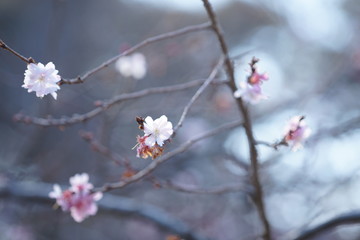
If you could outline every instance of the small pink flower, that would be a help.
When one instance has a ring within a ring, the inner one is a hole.
[[[260,74],[259,73],[255,71],[255,72],[250,75],[248,79],[248,83],[252,85],[254,85],[263,84],[261,83],[265,80],[268,80],[269,78],[267,74],[268,73]]]
[[[86,191],[92,190],[93,186],[92,184],[87,181],[89,181],[89,177],[88,174],[84,173],[80,174],[77,174],[74,176],[70,178],[71,190],[75,192]]]
[[[81,222],[86,218],[92,215],[96,215],[98,208],[95,202],[101,199],[102,197],[102,193],[100,192],[92,193],[92,194],[85,192],[79,192],[74,195],[72,200],[72,205],[70,209],[71,215],[74,219],[77,222]]]
[[[56,199],[56,204],[60,206],[61,207],[63,211],[69,211],[72,205],[72,198],[73,192],[72,192],[69,190],[62,191],[59,185],[57,184],[55,184],[53,188],[55,189],[53,191],[49,193],[49,197],[52,198]]]
[[[259,60],[255,58],[253,58],[250,64],[251,70],[251,74],[252,75],[248,76],[247,82],[241,82],[239,88],[239,89],[234,92],[234,97],[237,98],[242,98],[243,100],[252,104],[255,104],[264,99],[267,99],[268,97],[262,93],[261,84],[262,86],[263,81],[265,81],[269,79],[268,75],[266,73],[262,74],[258,73],[255,65]]]
[[[55,184],[53,191],[49,193],[49,197],[56,199],[56,203],[61,207],[63,211],[70,211],[72,216],[76,222],[82,222],[86,218],[97,213],[98,206],[97,208],[96,202],[102,198],[102,192],[90,192],[93,188],[92,184],[87,182],[89,179],[88,174],[85,173],[81,174],[77,174],[69,179],[72,186],[68,190],[62,191],[59,185]]]
[[[302,143],[310,136],[311,132],[311,130],[306,124],[303,116],[295,116],[290,119],[290,120],[285,128],[285,132],[284,141],[289,144],[290,144],[292,151],[296,151],[302,148]]]
[[[234,93],[234,97],[239,98],[241,97],[243,100],[252,104],[255,104],[262,100],[267,99],[268,99],[268,97],[262,93],[262,90],[259,84],[257,84],[253,85],[245,82],[241,82],[240,84],[240,88],[236,91]]]

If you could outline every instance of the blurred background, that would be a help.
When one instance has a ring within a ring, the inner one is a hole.
[[[250,107],[256,139],[274,142],[282,138],[284,125],[293,115],[305,115],[313,134],[302,150],[294,152],[283,146],[278,151],[259,145],[262,181],[265,193],[266,207],[274,234],[279,239],[291,239],[303,229],[315,225],[341,213],[352,211],[360,208],[360,148],[359,120],[360,72],[360,3],[356,0],[212,0],[234,60],[237,82],[245,81],[249,62],[253,56],[260,58],[259,73],[267,72],[271,79],[262,86],[269,99]],[[41,99],[21,88],[26,64],[5,51],[0,50],[0,182],[27,181],[68,184],[69,177],[77,173],[87,172],[95,186],[101,186],[106,182],[118,181],[125,169],[92,149],[79,135],[79,131],[90,131],[101,143],[128,160],[135,169],[140,170],[150,163],[150,159],[139,159],[132,148],[136,143],[136,136],[141,134],[134,119],[138,116],[157,118],[164,114],[175,124],[179,120],[182,110],[197,89],[147,97],[118,104],[90,121],[61,128],[45,128],[13,122],[13,116],[18,113],[38,117],[59,117],[85,113],[93,109],[95,101],[107,99],[119,94],[159,86],[173,85],[207,77],[220,56],[219,44],[211,31],[200,31],[148,45],[139,51],[146,58],[146,75],[140,79],[122,76],[117,65],[112,65],[90,78],[83,84],[62,86],[56,101],[49,95]],[[53,62],[63,78],[74,78],[97,66],[104,61],[149,37],[208,20],[201,0],[110,0],[106,1],[84,0],[0,0],[0,38],[17,51],[42,63]],[[168,234],[149,221],[100,211],[80,224],[75,223],[69,214],[53,210],[50,205],[5,198],[0,200],[0,239],[28,240],[41,239],[141,239],[154,240],[165,239]],[[110,193],[158,206],[189,225],[198,232],[214,239],[229,240],[252,239],[261,233],[261,225],[254,207],[246,195],[240,192],[217,195],[196,195],[155,187],[147,180]],[[239,128],[221,134],[195,145],[187,152],[177,156],[152,173],[156,178],[199,188],[210,188],[243,181],[247,173],[240,167],[249,162],[247,144],[243,130]],[[169,151],[197,134],[241,117],[227,86],[210,86],[193,107],[178,134],[165,151]],[[316,239],[360,239],[360,226],[338,228]]]

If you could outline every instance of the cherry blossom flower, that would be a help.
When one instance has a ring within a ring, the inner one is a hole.
[[[259,60],[255,58],[253,58],[250,64],[249,64],[251,68],[251,74],[252,75],[248,76],[247,82],[240,82],[239,87],[239,89],[234,92],[234,97],[237,98],[242,98],[243,100],[252,104],[255,104],[264,99],[267,99],[268,97],[262,93],[261,84],[262,86],[263,81],[265,81],[269,79],[268,75],[266,73],[262,74],[258,73],[256,68],[255,65]]]
[[[58,70],[55,69],[55,66],[51,61],[44,66],[42,63],[36,63],[38,64],[32,63],[28,64],[27,69],[25,72],[24,84],[22,86],[30,92],[35,92],[37,97],[41,98],[48,94],[52,95],[55,100],[57,97],[56,91],[60,89],[59,85],[57,83],[62,79],[58,74]]]
[[[142,137],[138,136],[137,139],[138,144],[137,145],[137,157],[140,157],[145,159],[149,157],[149,156],[153,158],[154,159],[162,155],[164,148],[159,146],[158,144],[154,144],[154,146],[150,147],[145,143],[148,136],[144,136]]]
[[[125,77],[132,77],[136,79],[141,79],[145,77],[147,69],[146,66],[146,60],[144,55],[140,53],[136,53],[132,55],[120,57],[115,64],[116,69]]]
[[[84,173],[80,174],[77,174],[70,178],[69,183],[70,181],[71,186],[71,190],[75,192],[88,191],[90,191],[93,187],[93,185],[92,184],[87,181],[89,181],[89,177],[88,174]]]
[[[56,204],[61,207],[63,211],[69,211],[72,205],[72,198],[73,192],[69,190],[66,190],[63,192],[58,184],[55,184],[53,188],[53,191],[49,193],[49,197],[52,198],[56,199]]]
[[[156,144],[157,144],[161,147],[165,143],[163,142],[170,138],[173,133],[173,128],[172,123],[168,121],[167,116],[163,115],[159,118],[154,120],[150,117],[149,116],[145,118],[144,127],[145,136],[148,136],[145,140],[145,144],[150,147],[152,147]]]
[[[56,203],[61,207],[63,211],[70,211],[71,215],[76,222],[82,222],[86,218],[97,213],[98,208],[95,202],[102,198],[102,192],[90,192],[93,188],[92,184],[88,182],[89,178],[88,174],[84,173],[82,174],[77,174],[70,178],[70,182],[71,186],[68,190],[62,191],[59,185],[55,184],[53,191],[49,193],[49,197],[56,199]]]
[[[248,83],[252,85],[258,85],[263,83],[263,81],[265,81],[269,79],[268,75],[266,74],[268,73],[260,74],[255,70],[255,72],[254,72],[250,75],[248,79]]]
[[[234,93],[234,97],[239,98],[241,97],[243,100],[252,104],[255,104],[262,100],[267,99],[268,99],[268,97],[262,93],[262,90],[260,85],[259,84],[255,84],[253,85],[248,83],[242,82],[240,84],[240,88],[236,91]]]
[[[309,137],[311,133],[311,129],[307,126],[304,120],[304,116],[295,116],[290,119],[284,130],[285,133],[284,140],[287,143],[291,146],[292,151],[296,151],[302,148],[302,143]]]

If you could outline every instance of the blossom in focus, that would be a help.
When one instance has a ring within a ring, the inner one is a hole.
[[[296,151],[302,148],[302,143],[309,137],[311,133],[311,129],[307,126],[303,116],[295,116],[290,119],[290,120],[286,126],[284,132],[285,132],[284,141],[290,145],[293,151]]]
[[[88,182],[89,178],[88,174],[84,173],[82,174],[77,174],[70,178],[71,187],[63,192],[59,185],[55,184],[53,191],[49,193],[49,197],[56,199],[56,203],[61,207],[63,211],[70,211],[71,215],[76,222],[81,222],[86,218],[91,215],[95,215],[97,212],[98,206],[97,208],[96,202],[102,198],[102,192],[90,192],[93,188],[92,184]]]
[[[167,117],[163,114],[161,117],[154,120],[150,117],[149,116],[145,118],[144,127],[145,136],[148,136],[145,140],[145,144],[150,147],[152,147],[156,144],[157,144],[161,147],[167,139],[169,139],[173,133],[173,128],[172,123],[168,121]]]
[[[27,69],[25,72],[24,84],[22,86],[30,92],[35,92],[37,97],[43,97],[48,94],[51,94],[56,100],[57,96],[56,91],[60,89],[59,85],[57,83],[62,79],[58,74],[58,70],[55,69],[55,66],[51,61],[44,66],[42,63],[36,63],[38,64],[32,63],[28,64]]]
[[[145,159],[149,157],[149,156],[153,158],[154,159],[162,155],[164,148],[159,146],[158,144],[155,144],[151,147],[149,146],[145,143],[148,136],[144,136],[142,137],[138,136],[137,139],[137,157],[140,157]]]
[[[125,77],[132,77],[136,79],[141,79],[145,77],[147,69],[146,64],[146,60],[144,55],[140,53],[136,53],[132,55],[120,57],[115,64],[116,69]]]

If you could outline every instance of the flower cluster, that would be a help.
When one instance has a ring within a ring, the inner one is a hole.
[[[140,53],[136,53],[130,56],[124,56],[119,58],[115,64],[116,69],[125,77],[132,77],[135,79],[141,79],[145,77],[147,69],[146,68],[146,60],[144,55]]]
[[[311,129],[307,126],[304,120],[304,116],[295,116],[290,119],[284,130],[284,135],[283,142],[284,142],[292,147],[290,148],[294,151],[296,151],[302,148],[302,142],[309,137],[311,133]]]
[[[42,63],[36,63],[38,64],[32,63],[28,64],[27,69],[25,72],[24,84],[22,86],[23,88],[28,89],[28,92],[35,92],[37,97],[41,98],[48,94],[52,95],[55,100],[57,97],[56,91],[60,89],[59,85],[57,83],[62,79],[58,74],[58,70],[55,69],[55,66],[51,61],[44,66]]]
[[[70,211],[71,215],[76,222],[82,222],[86,218],[91,215],[95,215],[97,212],[98,206],[97,208],[96,202],[102,198],[102,192],[92,192],[93,186],[89,181],[89,176],[85,173],[81,174],[77,174],[70,178],[70,182],[71,186],[69,189],[62,191],[59,185],[55,184],[53,188],[53,191],[49,193],[49,197],[56,199],[56,204],[61,207],[62,211]]]
[[[261,86],[263,82],[263,81],[268,80],[268,76],[266,73],[262,74],[258,73],[256,68],[255,65],[259,60],[255,58],[253,58],[251,63],[249,64],[251,68],[251,75],[248,77],[247,82],[241,82],[240,84],[240,88],[236,91],[234,93],[234,97],[239,98],[241,97],[244,101],[254,104],[258,103],[261,100],[269,98],[263,94],[262,91]]]
[[[173,127],[171,122],[169,122],[166,116],[162,115],[161,117],[154,120],[149,116],[142,120],[137,120],[141,128],[145,133],[143,137],[137,136],[137,157],[146,158],[150,156],[154,159],[162,155],[164,148],[163,149],[164,142],[170,138],[173,133]]]

